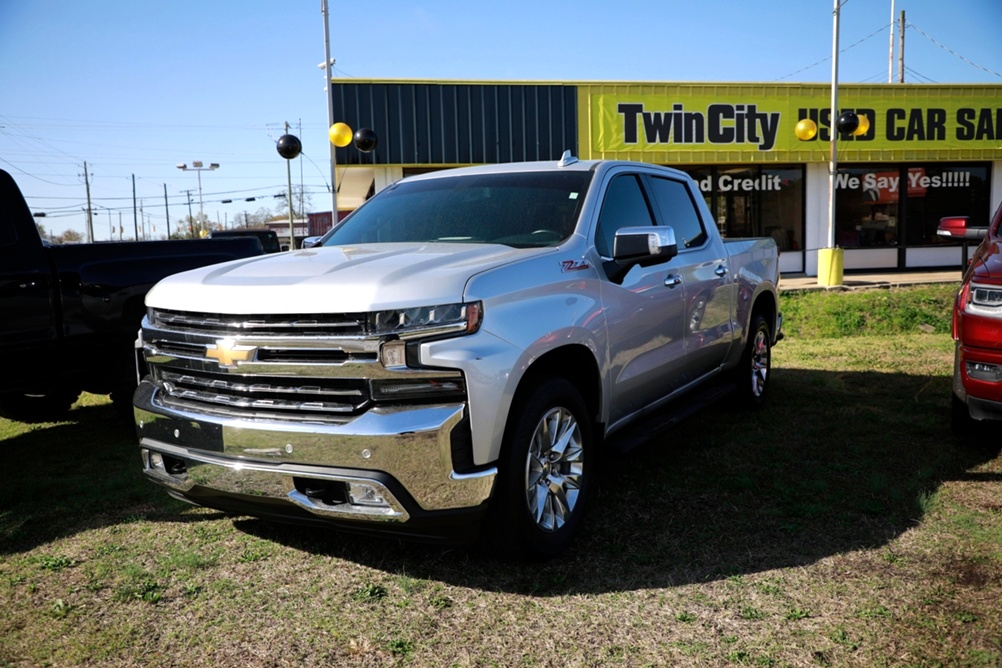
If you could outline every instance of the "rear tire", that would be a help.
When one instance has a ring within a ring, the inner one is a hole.
[[[755,314],[752,319],[749,334],[741,360],[735,372],[739,403],[740,407],[753,409],[761,406],[765,400],[771,368],[771,358],[772,336],[769,324],[761,314]]]
[[[493,543],[508,555],[522,559],[548,559],[566,550],[579,531],[586,508],[594,492],[595,463],[597,456],[593,425],[581,395],[571,382],[561,378],[544,377],[512,411],[501,456],[497,491],[491,505]]]

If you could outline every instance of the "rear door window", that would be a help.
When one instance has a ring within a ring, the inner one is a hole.
[[[663,223],[673,228],[679,249],[698,247],[704,244],[708,237],[689,189],[684,182],[662,177],[651,176],[649,182]]]

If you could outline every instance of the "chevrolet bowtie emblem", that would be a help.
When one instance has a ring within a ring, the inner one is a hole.
[[[206,347],[205,357],[209,359],[214,359],[218,361],[220,367],[235,367],[237,362],[253,361],[258,347],[237,345],[233,339],[219,339],[214,345],[209,343]]]

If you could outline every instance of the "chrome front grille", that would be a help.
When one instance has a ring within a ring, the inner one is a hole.
[[[154,327],[180,332],[211,335],[220,337],[245,335],[270,336],[362,336],[368,334],[367,314],[310,314],[290,315],[238,316],[219,314],[208,314],[158,309],[150,309],[150,322]]]
[[[177,372],[164,369],[156,369],[153,376],[160,381],[171,397],[240,409],[279,411],[294,411],[301,414],[313,413],[328,414],[351,414],[363,409],[369,398],[367,382],[360,380],[342,379],[320,383],[301,384],[294,378],[273,378],[269,383],[260,378],[248,379],[204,372]]]
[[[353,419],[377,405],[465,400],[465,387],[461,372],[404,368],[387,369],[380,363],[379,350],[386,337],[366,333],[367,314],[243,316],[192,313],[151,309],[143,323],[143,349],[151,380],[160,388],[154,401],[162,407],[187,412],[257,420],[342,423]]]

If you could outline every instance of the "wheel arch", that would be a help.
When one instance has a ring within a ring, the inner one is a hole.
[[[580,393],[595,427],[595,434],[601,434],[600,422],[602,401],[601,386],[601,378],[597,361],[589,348],[581,344],[571,344],[549,351],[534,361],[526,370],[519,381],[512,403],[512,411],[518,408],[524,401],[529,391],[535,384],[535,379],[546,376],[550,376],[563,378],[574,384]]]
[[[761,315],[766,321],[770,328],[770,335],[774,344],[779,332],[777,331],[778,315],[779,308],[776,293],[771,290],[762,290],[755,298],[749,315],[748,326],[752,322],[757,315]]]

